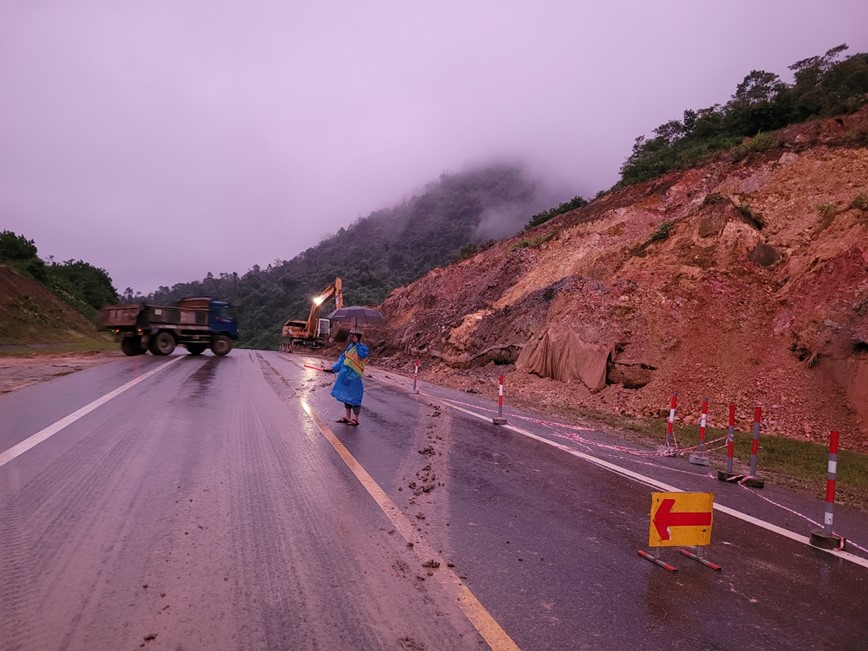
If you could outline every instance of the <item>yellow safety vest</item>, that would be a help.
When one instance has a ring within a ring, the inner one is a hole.
[[[360,376],[363,375],[365,368],[365,362],[361,359],[360,359],[356,350],[356,346],[354,346],[344,353],[344,365],[349,367]]]

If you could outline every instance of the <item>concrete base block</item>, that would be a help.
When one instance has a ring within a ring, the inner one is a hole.
[[[507,424],[507,419],[499,417],[496,417],[492,419],[493,424],[499,425],[503,425]]]
[[[760,489],[764,487],[764,480],[753,477],[749,477],[742,481],[743,485],[747,486],[747,487]]]
[[[731,473],[722,470],[718,470],[717,474],[717,478],[722,481],[734,483],[738,482],[739,480],[743,478],[742,474],[735,473]]]
[[[707,457],[702,454],[691,454],[689,458],[689,463],[697,465],[708,466],[710,465],[710,461]]]
[[[842,546],[842,539],[838,536],[825,534],[824,530],[812,530],[810,534],[810,542],[813,546],[824,549],[837,549]]]

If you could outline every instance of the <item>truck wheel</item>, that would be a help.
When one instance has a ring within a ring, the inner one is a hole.
[[[210,348],[213,353],[218,356],[224,356],[229,353],[232,348],[232,341],[227,335],[216,335],[212,340]]]
[[[206,344],[200,343],[191,343],[186,345],[188,352],[192,355],[199,355],[203,353],[206,348]]]
[[[161,331],[151,340],[150,347],[150,351],[155,355],[169,355],[174,351],[176,344],[175,340],[171,333],[165,331]]]
[[[121,349],[124,355],[129,356],[135,356],[140,354],[140,346],[138,342],[134,338],[128,337],[124,337],[121,341]]]

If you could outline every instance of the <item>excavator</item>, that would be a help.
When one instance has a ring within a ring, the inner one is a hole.
[[[281,351],[292,352],[294,346],[300,345],[314,347],[319,347],[324,340],[328,338],[330,331],[330,323],[328,319],[320,319],[319,315],[322,305],[332,298],[335,299],[336,309],[343,308],[343,301],[342,282],[339,276],[312,299],[312,305],[307,320],[287,320],[283,326],[282,331],[283,342],[281,346]]]

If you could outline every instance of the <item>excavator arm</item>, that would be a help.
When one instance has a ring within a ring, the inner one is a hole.
[[[313,298],[313,304],[310,311],[304,333],[305,338],[310,338],[314,336],[316,332],[318,319],[321,306],[331,298],[335,298],[336,309],[343,308],[343,303],[342,282],[340,277],[336,277],[336,279],[320,292],[317,296]]]
[[[334,281],[331,283],[312,299],[312,304],[307,321],[290,319],[285,322],[282,329],[283,343],[280,350],[292,350],[293,343],[302,343],[309,342],[316,346],[318,319],[321,307],[329,300],[334,297],[337,309],[343,307],[343,301],[342,282],[340,277],[336,277]]]

